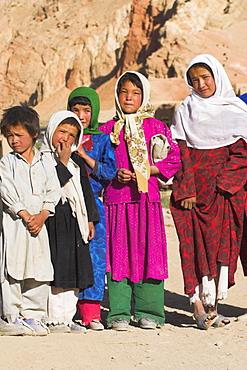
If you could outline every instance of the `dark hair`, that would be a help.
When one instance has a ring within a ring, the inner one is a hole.
[[[67,118],[66,118],[60,122],[58,126],[65,124],[68,124],[77,128],[78,129],[78,133],[76,138],[75,141],[76,146],[78,143],[79,138],[81,130],[82,130],[82,128],[78,121],[73,117],[69,117]]]
[[[77,96],[77,97],[72,98],[68,103],[70,109],[73,109],[71,108],[78,104],[81,105],[86,106],[84,105],[89,105],[91,108],[91,101],[86,97],[81,96]]]
[[[67,118],[66,118],[60,122],[58,126],[62,125],[63,124],[68,124],[72,126],[74,126],[79,130],[77,131],[81,131],[82,128],[78,121],[73,117],[69,117]]]
[[[117,93],[118,97],[123,84],[127,81],[129,81],[137,87],[141,89],[143,96],[143,88],[142,83],[138,76],[136,74],[129,72],[127,72],[120,78],[117,87]]]
[[[34,144],[40,132],[39,117],[38,113],[33,109],[29,107],[27,102],[23,102],[25,103],[20,103],[20,106],[14,106],[10,108],[4,110],[4,112],[0,124],[2,134],[6,137],[8,130],[12,127],[22,126],[29,134],[33,139]]]
[[[214,79],[214,75],[212,70],[206,63],[200,62],[202,63],[196,63],[192,65],[189,69],[186,74],[187,80],[189,85],[193,87],[193,84],[189,73],[191,69],[197,67],[201,67],[207,69],[211,74]]]

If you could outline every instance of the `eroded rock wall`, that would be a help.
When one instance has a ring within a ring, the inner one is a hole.
[[[71,89],[79,85],[89,85],[95,81],[99,83],[113,73],[125,39],[129,31],[129,17],[131,6],[131,1],[57,1],[0,1],[0,10],[1,14],[0,23],[0,46],[1,50],[0,81],[1,107],[5,107],[17,103],[21,100],[26,100],[35,105],[55,94],[61,87],[66,86]]]
[[[190,59],[199,53],[209,53],[217,57],[224,66],[238,93],[245,92],[247,79],[246,61],[247,57],[247,0],[167,0],[163,1],[141,0],[128,0],[104,1],[100,0],[76,1],[42,0],[38,1],[0,1],[1,16],[0,21],[0,92],[1,96],[0,110],[24,100],[28,101],[39,110],[41,117],[46,119],[58,109],[64,109],[67,95],[70,90],[81,85],[91,86],[98,89],[101,98],[103,110],[114,109],[113,90],[115,79],[122,71],[133,69],[141,71],[149,77],[153,88],[153,98],[158,103],[183,99],[188,92],[182,80],[185,68]]]

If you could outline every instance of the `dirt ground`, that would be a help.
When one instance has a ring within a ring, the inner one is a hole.
[[[101,332],[95,332],[91,330],[81,334],[50,334],[46,337],[0,337],[0,370],[15,369],[55,370],[106,369],[150,369],[154,370],[163,369],[192,369],[190,368],[217,370],[222,369],[226,370],[247,369],[246,332],[246,322],[236,319],[247,311],[247,297],[246,280],[243,276],[240,264],[236,274],[236,285],[230,289],[228,299],[220,304],[219,311],[230,318],[232,323],[230,327],[222,329],[211,328],[207,331],[197,329],[192,317],[192,312],[187,298],[183,293],[183,284],[178,251],[178,242],[172,218],[168,210],[164,210],[169,252],[169,278],[165,284],[165,301],[166,325],[161,329],[147,331],[139,328],[133,323],[127,332],[118,332],[111,330],[105,330]],[[103,305],[103,315],[104,321],[108,310],[107,292]]]

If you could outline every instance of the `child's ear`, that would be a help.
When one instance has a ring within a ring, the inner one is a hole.
[[[33,138],[36,139],[37,138],[39,134],[37,132]]]

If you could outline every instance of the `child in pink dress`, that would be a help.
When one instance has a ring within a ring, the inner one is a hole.
[[[167,263],[167,249],[163,215],[158,184],[157,176],[166,181],[173,176],[180,166],[179,151],[177,144],[172,141],[170,131],[164,123],[153,118],[154,110],[149,100],[150,86],[148,81],[142,74],[135,72],[126,72],[119,79],[116,85],[115,94],[117,117],[100,127],[101,131],[110,134],[111,140],[116,146],[115,152],[117,167],[117,174],[107,188],[104,194],[104,200],[106,208],[107,228],[107,276],[110,306],[110,312],[107,319],[108,327],[117,330],[127,330],[131,315],[130,310],[131,293],[134,297],[134,319],[138,321],[140,328],[152,329],[164,324],[164,279],[168,278]],[[150,142],[152,137],[157,134],[163,134],[168,140],[170,147],[167,157],[154,165],[150,151]]]

